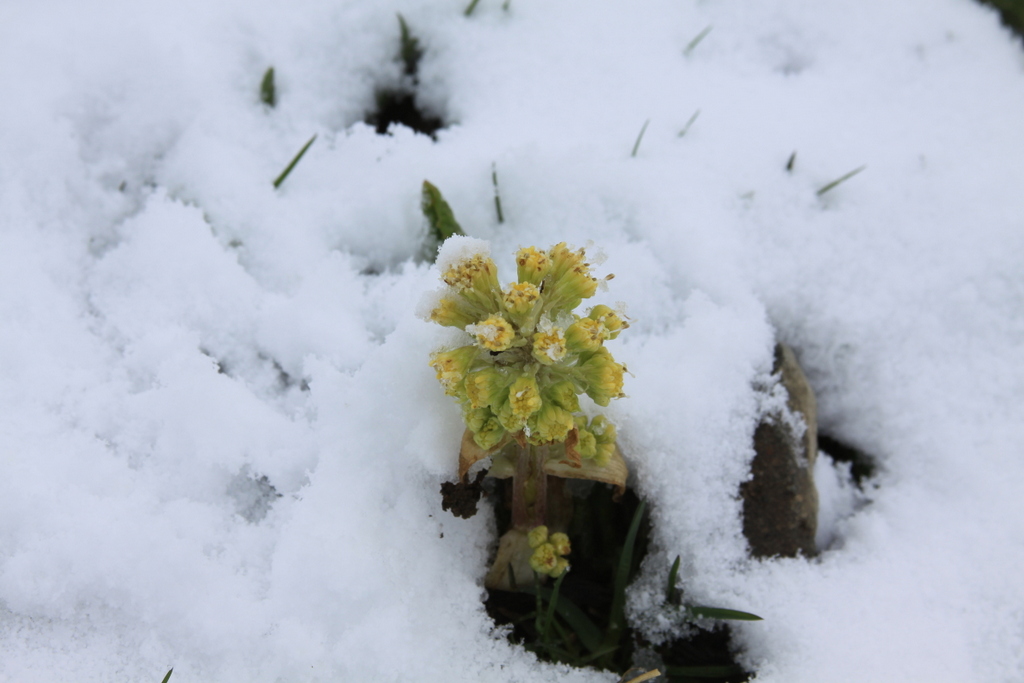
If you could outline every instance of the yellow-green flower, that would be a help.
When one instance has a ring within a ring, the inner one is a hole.
[[[536,526],[528,532],[527,539],[530,548],[535,549],[544,543],[547,542],[549,533],[548,527],[544,525]]]
[[[444,326],[455,327],[463,329],[468,325],[473,323],[479,318],[478,314],[465,298],[454,293],[442,297],[431,311],[429,316],[430,320]]]
[[[564,556],[570,554],[571,550],[570,543],[567,535],[560,532],[548,535],[548,528],[544,526],[538,526],[531,530],[527,537],[529,545],[533,550],[529,562],[531,567],[535,572],[557,578],[568,568],[569,564]]]
[[[437,377],[448,395],[459,396],[462,390],[462,384],[469,369],[473,362],[477,358],[478,350],[473,346],[464,346],[453,350],[436,352],[431,355],[430,366],[435,369]]]
[[[536,443],[564,442],[569,432],[574,427],[574,419],[570,412],[551,403],[544,403],[536,414],[529,420],[530,432],[529,438],[531,442]]]
[[[489,351],[501,352],[510,348],[515,336],[515,331],[511,324],[500,315],[495,314],[477,324],[466,326],[466,331],[476,337],[478,344]]]
[[[571,553],[571,545],[568,537],[565,533],[557,532],[550,535],[549,540],[558,555],[563,556],[567,555]]]
[[[552,325],[543,325],[541,331],[536,332],[532,339],[532,355],[534,359],[545,365],[550,365],[564,359],[567,353],[566,340],[562,330]]]
[[[506,432],[496,417],[492,415],[485,420],[479,429],[474,432],[473,438],[477,445],[484,450],[488,450],[497,445],[504,437]]]
[[[504,295],[505,308],[513,319],[521,319],[531,312],[534,306],[541,296],[540,292],[536,285],[529,282],[522,282],[518,283],[510,283]]]
[[[597,443],[595,435],[589,429],[580,426],[577,421],[578,437],[578,441],[575,449],[581,458],[590,459],[597,457]]]
[[[535,377],[528,375],[521,375],[512,383],[508,393],[508,404],[514,417],[525,420],[541,409],[542,403],[538,385]]]
[[[592,308],[589,313],[588,318],[601,323],[608,332],[607,339],[615,339],[618,335],[620,331],[629,327],[628,323],[617,312],[605,305],[597,305]]]
[[[589,430],[595,436],[595,451],[594,460],[600,466],[606,465],[614,453],[617,436],[617,430],[614,424],[609,421],[602,415],[598,415],[591,420]]]
[[[492,367],[487,368],[469,373],[465,380],[465,391],[472,408],[488,407],[492,408],[499,407],[506,398],[508,388],[512,380],[507,371]]]
[[[582,379],[586,393],[600,406],[607,406],[611,398],[617,398],[622,396],[624,369],[622,365],[616,363],[608,350],[602,346],[599,350],[578,367],[578,374]]]
[[[550,402],[572,413],[577,413],[580,409],[578,398],[575,387],[571,381],[567,380],[563,380],[550,385],[543,391],[543,397],[545,402]]]
[[[597,289],[598,281],[590,275],[589,265],[585,260],[585,250],[572,251],[564,242],[551,248],[549,254],[551,261],[551,269],[548,275],[546,285],[550,293],[551,306],[572,310],[584,299],[593,296]]]
[[[516,255],[517,269],[518,282],[539,285],[551,268],[551,260],[548,255],[532,247],[528,247],[519,250]]]
[[[577,353],[592,353],[602,346],[604,340],[609,338],[609,331],[600,321],[589,318],[581,318],[567,328],[565,335],[568,349]]]

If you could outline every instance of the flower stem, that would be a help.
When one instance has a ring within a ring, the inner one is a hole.
[[[516,468],[513,477],[512,508],[512,527],[526,531],[545,523],[547,500],[547,475],[544,470],[544,463],[548,454],[548,447],[525,444],[517,447]]]

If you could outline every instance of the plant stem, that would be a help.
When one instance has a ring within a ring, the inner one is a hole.
[[[512,527],[527,531],[545,523],[547,500],[547,475],[544,471],[544,463],[547,457],[548,447],[527,444],[523,446],[517,446],[516,467],[513,477]]]

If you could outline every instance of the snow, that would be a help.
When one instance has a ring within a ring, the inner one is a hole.
[[[490,511],[464,521],[440,510],[439,483],[453,479],[462,420],[426,362],[451,335],[415,316],[418,301],[439,284],[437,267],[417,262],[427,232],[418,204],[424,178],[439,186],[472,239],[485,240],[506,279],[519,246],[593,242],[617,277],[592,302],[627,306],[631,326],[609,347],[629,369],[624,397],[609,408],[638,489],[654,509],[655,544],[630,595],[631,620],[652,633],[665,628],[655,599],[676,554],[689,598],[764,616],[735,628],[737,651],[760,681],[1008,681],[1024,679],[1024,508],[1017,488],[1024,477],[1024,193],[1024,52],[991,10],[965,0],[586,3],[482,0],[468,19],[463,0],[130,3],[41,1],[0,5],[0,439],[0,681],[157,681],[173,665],[175,681],[613,681],[612,674],[544,665],[506,641],[481,608],[482,582],[496,534]],[[817,394],[821,430],[877,457],[878,473],[861,494],[826,456],[818,462],[824,552],[819,559],[749,560],[742,536],[737,486],[745,479],[776,338],[794,347]],[[424,47],[418,97],[449,123],[433,140],[398,126],[384,137],[362,122],[378,88],[399,84],[397,11]],[[259,82],[271,64],[278,79],[278,107],[259,104]],[[313,133],[318,139],[278,190],[270,184]],[[491,166],[496,170],[505,223],[496,222]],[[816,190],[861,165],[865,170],[820,196]]]

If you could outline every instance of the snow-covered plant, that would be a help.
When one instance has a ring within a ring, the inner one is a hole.
[[[547,477],[591,479],[624,487],[628,469],[616,445],[616,428],[605,416],[585,410],[579,399],[584,395],[599,407],[622,395],[624,366],[616,362],[604,344],[629,326],[622,315],[604,304],[591,307],[584,316],[575,312],[584,300],[593,296],[601,283],[592,274],[584,249],[574,249],[561,242],[544,252],[529,246],[516,252],[517,281],[502,287],[486,241],[456,235],[443,244],[437,261],[445,287],[424,310],[430,321],[465,331],[464,344],[434,352],[429,361],[445,391],[459,402],[467,428],[463,436],[458,475],[462,481],[473,464],[491,456],[490,476],[513,479],[512,525],[499,544],[498,556],[487,578],[488,587],[503,588],[531,583],[535,572],[557,577],[567,568],[568,540],[559,530],[547,536]]]

